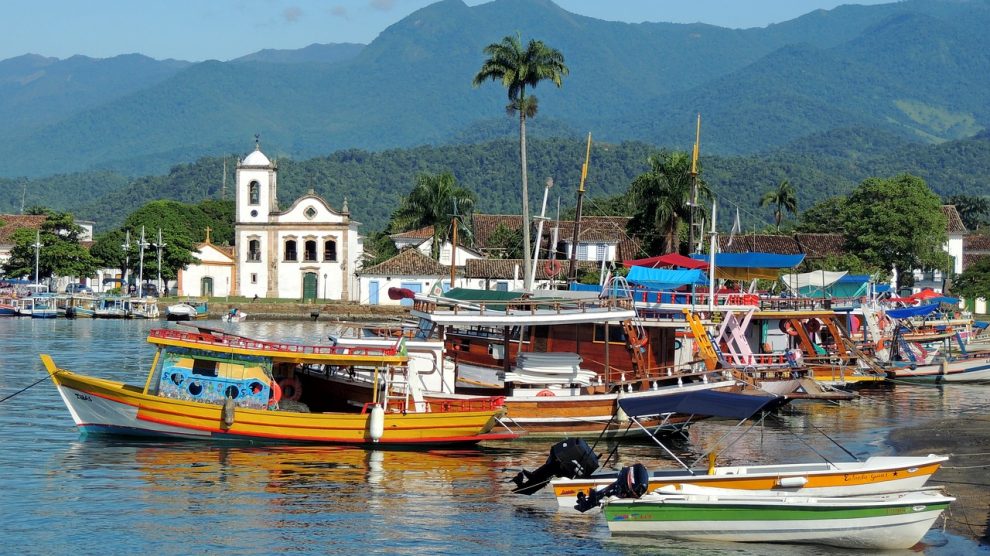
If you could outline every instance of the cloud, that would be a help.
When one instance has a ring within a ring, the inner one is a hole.
[[[295,23],[302,17],[303,13],[302,9],[297,6],[289,6],[283,10],[283,17],[287,23]]]
[[[335,17],[339,17],[344,19],[348,19],[349,17],[348,11],[346,7],[342,5],[336,5],[331,8],[330,14]]]
[[[369,5],[373,8],[382,11],[388,11],[392,10],[395,6],[395,0],[369,0]]]

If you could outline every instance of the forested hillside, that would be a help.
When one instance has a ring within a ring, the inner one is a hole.
[[[796,188],[801,211],[823,198],[846,193],[866,177],[910,173],[920,176],[942,197],[958,194],[985,196],[990,168],[990,132],[973,138],[925,146],[906,141],[896,135],[863,128],[849,128],[804,138],[769,154],[745,156],[702,155],[702,176],[719,196],[724,228],[732,224],[726,212],[739,205],[744,227],[764,229],[771,220],[770,210],[758,208],[760,196],[786,178]],[[339,209],[344,199],[365,233],[383,228],[403,195],[413,188],[417,173],[451,170],[461,185],[478,194],[478,212],[519,214],[518,141],[502,139],[478,144],[400,149],[375,152],[353,149],[311,159],[279,159],[279,197],[284,207],[312,188]],[[224,159],[209,157],[173,167],[168,173],[132,179],[107,171],[63,175],[33,180],[0,179],[0,212],[19,212],[23,196],[25,207],[40,205],[71,212],[79,219],[96,221],[98,229],[116,228],[131,211],[154,199],[171,199],[189,203],[222,196]],[[564,211],[573,206],[585,150],[585,137],[532,139],[529,146],[531,201],[538,211],[546,178],[553,177],[555,185],[551,193],[550,216],[555,215],[558,195]],[[592,146],[586,207],[592,212],[601,198],[624,193],[633,179],[647,170],[646,157],[658,148],[642,142],[604,143],[595,141]],[[227,198],[233,195],[235,156],[227,157]]]
[[[423,8],[385,30],[370,45],[314,45],[298,51],[261,51],[230,62],[151,63],[146,59],[77,60],[17,59],[0,62],[0,116],[13,123],[0,136],[0,176],[39,176],[102,169],[135,176],[166,173],[173,165],[241,151],[245,142],[259,132],[270,155],[303,160],[346,149],[376,150],[481,141],[516,135],[504,112],[506,92],[495,83],[472,89],[471,79],[483,60],[483,46],[515,33],[542,40],[563,53],[570,72],[560,89],[544,85],[537,88],[540,110],[533,123],[547,120],[546,135],[573,137],[593,132],[596,138],[614,143],[633,140],[686,149],[693,140],[694,114],[704,114],[703,153],[725,155],[769,152],[812,135],[857,127],[878,130],[921,145],[965,138],[986,128],[990,111],[990,0],[912,0],[872,6],[843,6],[763,28],[737,30],[699,24],[609,22],[569,13],[548,0],[498,0],[469,7],[460,0],[446,0]]]

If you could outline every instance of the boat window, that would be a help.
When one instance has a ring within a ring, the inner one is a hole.
[[[193,359],[193,374],[216,377],[218,374],[216,368],[218,364],[214,361],[197,359]]]
[[[626,336],[620,325],[610,325],[608,334],[609,338],[609,343],[624,344],[626,343]],[[605,339],[605,325],[599,324],[594,327],[594,342],[600,343],[604,343]]]

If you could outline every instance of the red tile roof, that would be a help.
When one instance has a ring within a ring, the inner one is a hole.
[[[967,230],[955,206],[953,205],[943,205],[942,210],[948,220],[947,229],[948,233],[966,234]]]
[[[359,270],[356,274],[365,275],[408,276],[449,276],[451,268],[447,265],[443,265],[414,248],[404,250],[394,257],[374,266]]]
[[[964,253],[970,253],[985,252],[990,253],[990,235],[971,233],[963,237],[963,249]]]
[[[11,237],[16,230],[24,228],[34,230],[39,229],[48,216],[43,215],[9,215],[5,214],[0,216],[0,244],[7,244],[11,243]]]
[[[404,239],[408,240],[413,239],[419,239],[432,238],[434,229],[433,226],[427,226],[422,228],[397,233],[390,236],[393,240]]]
[[[516,275],[516,269],[518,266],[518,278],[523,280],[523,261],[519,259],[471,259],[466,261],[464,276],[470,279],[514,279]],[[542,260],[537,263],[536,280],[548,280],[552,278],[566,279],[569,267],[569,261],[558,261],[549,263]],[[597,261],[577,261],[579,270],[592,271],[596,272],[600,269],[601,263]]]

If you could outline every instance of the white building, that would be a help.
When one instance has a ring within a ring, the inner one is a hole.
[[[277,195],[277,163],[270,161],[256,144],[256,150],[238,163],[236,170],[236,208],[235,239],[236,279],[232,285],[233,294],[248,297],[347,300],[358,300],[357,278],[352,274],[357,268],[363,249],[357,222],[351,220],[346,200],[339,212],[312,191],[298,199],[287,210],[280,210]]]
[[[231,295],[237,288],[237,277],[235,261],[233,255],[235,250],[231,247],[219,246],[212,244],[209,233],[211,229],[207,228],[205,241],[197,245],[194,254],[200,262],[178,271],[176,287],[177,295],[181,296],[204,297],[221,297]]]
[[[413,293],[429,292],[434,285],[439,285],[444,289],[449,288],[450,276],[450,266],[439,263],[415,248],[407,248],[394,257],[374,266],[358,271],[360,279],[360,303],[371,305],[397,305],[412,306],[412,299],[394,299],[388,294],[391,288],[406,290]],[[465,286],[459,272],[455,271],[455,287]]]

